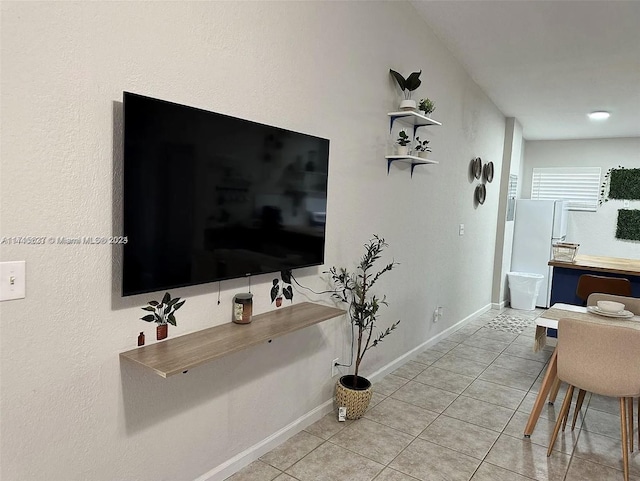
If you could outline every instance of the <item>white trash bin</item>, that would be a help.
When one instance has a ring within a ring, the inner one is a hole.
[[[534,310],[536,306],[536,302],[544,276],[539,274],[518,272],[507,272],[511,307],[515,309],[526,310]]]

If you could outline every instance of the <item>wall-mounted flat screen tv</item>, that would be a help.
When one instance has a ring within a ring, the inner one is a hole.
[[[131,93],[124,91],[124,234],[128,239],[123,256],[123,296],[131,295],[322,264],[324,259],[329,140],[322,138]]]

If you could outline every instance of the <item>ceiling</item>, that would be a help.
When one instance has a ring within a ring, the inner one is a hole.
[[[490,0],[411,0],[414,6],[434,32],[505,115],[517,118],[523,127],[523,134],[526,140],[640,137],[640,1],[592,0],[549,0],[545,1],[523,0],[498,1]],[[612,116],[606,121],[591,121],[586,114],[595,110],[608,110]]]

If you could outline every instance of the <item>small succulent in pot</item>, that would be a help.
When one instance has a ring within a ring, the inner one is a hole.
[[[404,147],[408,145],[411,141],[411,140],[406,131],[405,130],[401,130],[398,135],[397,144]]]
[[[425,113],[425,115],[428,115],[432,113],[435,109],[436,108],[434,103],[431,99],[427,98],[423,98],[425,99],[421,99],[419,105],[419,109]]]
[[[157,339],[160,340],[167,337],[167,325],[170,324],[176,326],[177,322],[175,316],[175,311],[182,307],[187,300],[180,301],[179,297],[172,299],[168,291],[163,297],[161,302],[153,300],[148,302],[148,306],[141,308],[144,310],[152,313],[142,317],[141,320],[148,322],[154,322],[158,324],[157,331]]]
[[[431,150],[428,146],[428,145],[430,141],[428,140],[421,141],[419,137],[416,137],[416,143],[415,150],[419,152],[431,152]]]

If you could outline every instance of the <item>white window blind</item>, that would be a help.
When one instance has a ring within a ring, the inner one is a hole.
[[[588,211],[596,211],[599,200],[601,168],[597,167],[569,167],[565,168],[533,168],[531,199],[550,200],[561,199],[567,201],[569,210]]]

